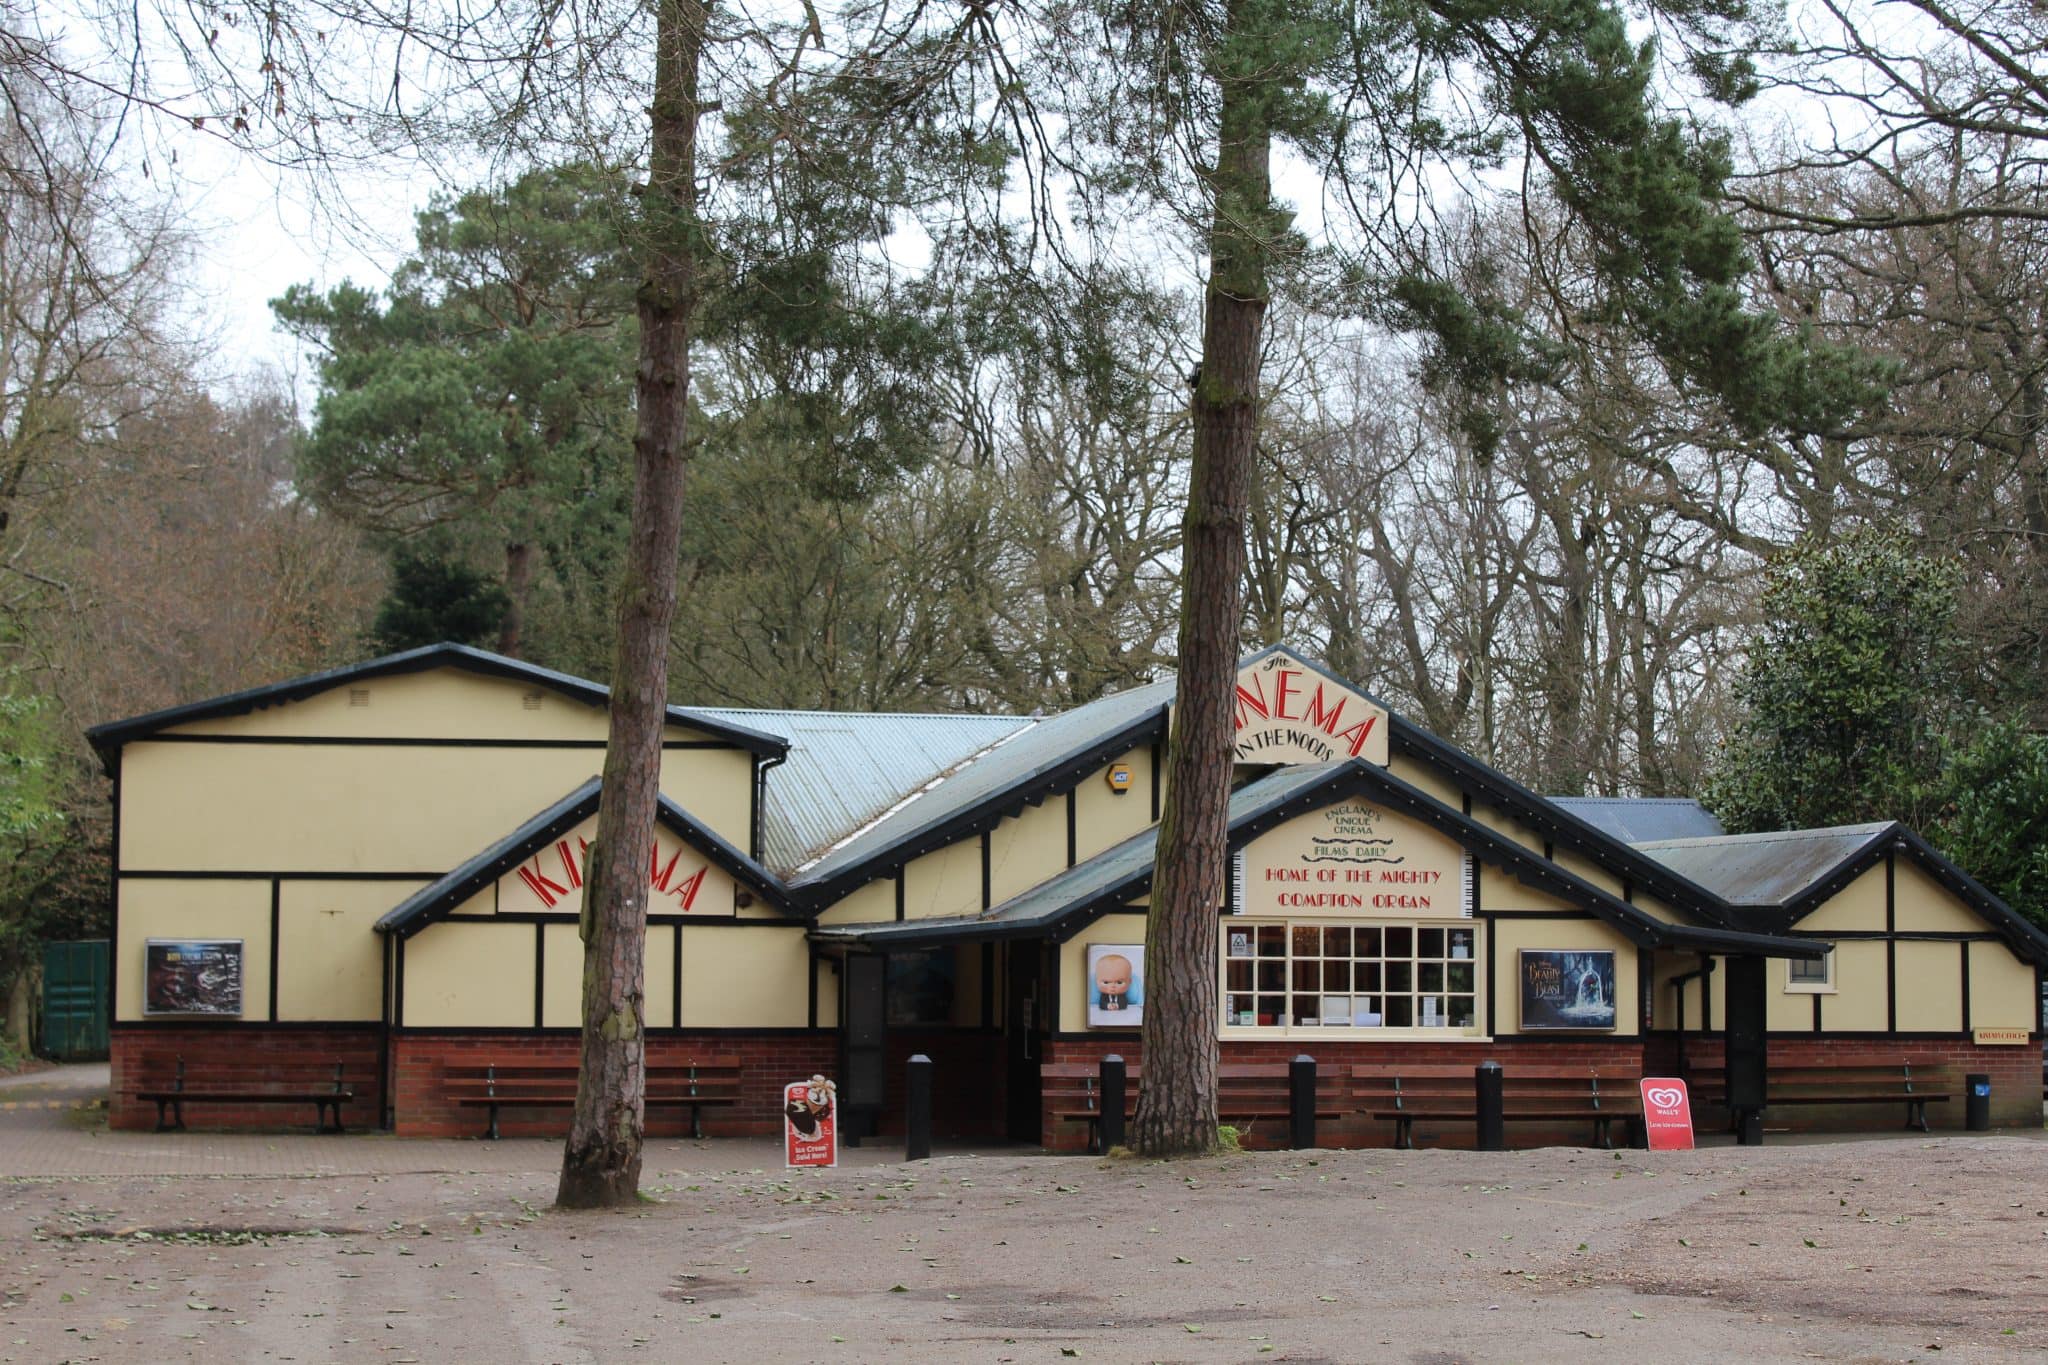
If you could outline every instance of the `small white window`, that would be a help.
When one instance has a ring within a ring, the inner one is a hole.
[[[1833,952],[1831,948],[1823,957],[1814,960],[1798,959],[1786,959],[1786,992],[1791,993],[1831,993],[1835,992]]]

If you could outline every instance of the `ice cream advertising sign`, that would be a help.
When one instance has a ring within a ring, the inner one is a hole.
[[[1642,1078],[1640,1084],[1648,1146],[1650,1150],[1692,1150],[1695,1144],[1686,1084],[1681,1078]]]
[[[836,1126],[836,1084],[820,1074],[790,1084],[784,1087],[785,1152],[787,1167],[833,1167],[837,1165],[838,1145]]]

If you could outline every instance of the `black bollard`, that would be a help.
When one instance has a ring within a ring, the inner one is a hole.
[[[1125,1060],[1119,1054],[1108,1054],[1101,1059],[1099,1066],[1099,1093],[1101,1106],[1096,1150],[1098,1154],[1125,1145],[1125,1112],[1127,1088],[1127,1070]]]
[[[1488,1060],[1475,1067],[1475,1085],[1477,1128],[1477,1150],[1495,1152],[1505,1151],[1504,1098],[1503,1071],[1498,1061]]]
[[[1762,1110],[1754,1108],[1744,1108],[1737,1111],[1735,1118],[1738,1145],[1747,1146],[1763,1146]]]
[[[1991,1093],[1991,1079],[1988,1074],[1973,1073],[1966,1076],[1966,1130],[1973,1132],[1985,1132],[1991,1129],[1990,1107]]]
[[[931,1151],[932,1079],[933,1065],[928,1055],[916,1054],[909,1059],[907,1067],[906,1140],[905,1161],[915,1161],[929,1158]]]
[[[1290,1110],[1290,1147],[1296,1151],[1316,1147],[1316,1080],[1317,1064],[1312,1057],[1302,1053],[1291,1060],[1289,1067]]]

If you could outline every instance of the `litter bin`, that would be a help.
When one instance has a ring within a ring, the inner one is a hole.
[[[1991,1080],[1987,1074],[1969,1074],[1966,1078],[1966,1129],[1972,1132],[1985,1132],[1991,1129],[1990,1114]]]

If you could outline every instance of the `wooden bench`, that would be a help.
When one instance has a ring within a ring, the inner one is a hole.
[[[579,1069],[577,1064],[489,1063],[482,1066],[446,1067],[444,1093],[459,1106],[487,1109],[486,1139],[499,1139],[500,1115],[502,1109],[573,1107],[576,1099]],[[645,1107],[688,1107],[691,1112],[691,1133],[694,1138],[702,1138],[701,1114],[704,1108],[736,1105],[739,1101],[740,1067],[736,1059],[712,1058],[647,1066]]]
[[[1926,1105],[1951,1101],[1953,1094],[1944,1089],[1923,1087],[1914,1077],[1911,1064],[1902,1062],[1865,1065],[1769,1066],[1766,1073],[1766,1109],[1773,1105],[1804,1106],[1903,1104],[1908,1129],[1929,1133]],[[1687,1079],[1694,1099],[1700,1104],[1726,1105],[1726,1067],[1694,1068]]]
[[[316,1107],[316,1133],[343,1133],[341,1107],[355,1097],[344,1076],[344,1064],[336,1060],[330,1071],[324,1066],[283,1063],[272,1066],[260,1080],[232,1080],[212,1077],[195,1079],[188,1076],[185,1059],[180,1055],[168,1083],[159,1078],[145,1081],[132,1092],[138,1100],[155,1103],[157,1110],[156,1132],[185,1130],[183,1103],[312,1104]],[[146,1058],[142,1067],[149,1076],[153,1063]]]
[[[1617,1071],[1601,1072],[1595,1068],[1513,1068],[1503,1069],[1503,1122],[1591,1122],[1596,1148],[1611,1149],[1613,1123],[1640,1120],[1641,1108],[1636,1075]],[[1474,1067],[1414,1066],[1359,1066],[1351,1068],[1351,1091],[1358,1108],[1374,1120],[1395,1123],[1395,1148],[1412,1151],[1415,1122],[1478,1122]]]
[[[1292,1112],[1288,1063],[1220,1064],[1218,1101],[1219,1123],[1243,1127],[1265,1120],[1290,1121]],[[1042,1100],[1055,1122],[1085,1122],[1089,1133],[1088,1152],[1100,1155],[1102,1113],[1098,1063],[1049,1063],[1041,1066]],[[1342,1075],[1330,1068],[1318,1068],[1316,1114],[1318,1121],[1340,1119],[1345,1112]],[[1135,1115],[1141,1071],[1131,1066],[1126,1072],[1125,1121]]]

